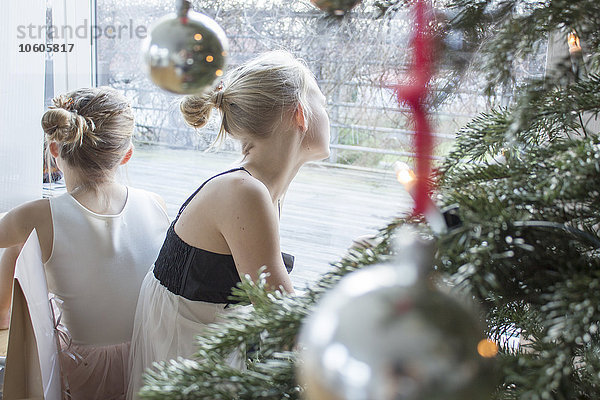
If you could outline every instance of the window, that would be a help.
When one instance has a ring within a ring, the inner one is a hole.
[[[281,225],[282,249],[296,255],[298,268],[292,275],[296,286],[300,287],[328,269],[328,263],[338,260],[357,236],[374,233],[394,216],[411,208],[410,198],[396,181],[391,166],[397,160],[410,161],[412,156],[412,131],[408,110],[398,105],[389,86],[401,79],[409,62],[408,45],[412,22],[405,10],[386,17],[376,19],[377,10],[366,0],[343,20],[329,19],[307,1],[228,0],[219,2],[202,0],[193,3],[195,9],[212,17],[223,27],[230,41],[230,65],[238,64],[261,52],[284,47],[305,60],[315,75],[328,100],[332,134],[330,159],[303,168],[289,189],[283,209]],[[185,126],[178,109],[178,97],[158,89],[147,77],[140,53],[141,42],[150,31],[152,23],[164,15],[175,11],[176,2],[172,0],[132,1],[96,0],[97,25],[123,32],[118,37],[100,36],[97,41],[97,83],[120,89],[132,100],[136,114],[136,137],[137,153],[127,170],[133,184],[159,193],[167,200],[171,217],[189,194],[209,176],[225,169],[238,158],[236,144],[229,141],[219,153],[203,152],[213,140],[218,127],[217,119],[199,132]],[[481,93],[481,83],[474,79],[465,80],[453,73],[455,64],[443,59],[441,69],[437,75],[432,109],[437,147],[435,156],[439,158],[451,147],[454,132],[485,106],[487,100]],[[450,35],[446,40],[448,45],[460,49],[463,43],[462,37]],[[450,103],[446,98],[457,90]],[[463,54],[468,60],[468,49]]]

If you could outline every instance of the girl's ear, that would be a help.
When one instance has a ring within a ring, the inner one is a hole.
[[[59,150],[58,143],[54,141],[51,141],[48,148],[49,148],[50,153],[54,158],[58,158],[59,154]]]
[[[130,146],[120,163],[120,165],[123,165],[127,163],[131,159],[133,152],[133,145],[130,145]]]
[[[303,106],[299,104],[295,112],[294,119],[301,132],[306,133],[307,129],[307,123],[304,111],[302,107]]]

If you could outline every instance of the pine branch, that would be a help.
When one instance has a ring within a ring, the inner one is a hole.
[[[295,378],[296,355],[293,350],[302,321],[320,297],[334,286],[346,274],[384,259],[390,252],[389,242],[394,229],[407,220],[399,219],[378,232],[382,242],[373,248],[350,251],[340,262],[333,264],[333,270],[326,274],[303,294],[298,296],[288,296],[280,293],[266,291],[266,277],[263,273],[256,284],[246,277],[234,292],[238,299],[252,299],[253,305],[251,309],[240,307],[239,311],[228,315],[223,322],[209,326],[198,339],[198,352],[193,360],[183,360],[155,363],[155,368],[146,375],[146,384],[140,394],[143,399],[195,399],[200,398],[223,399],[296,399],[302,391]],[[247,370],[241,371],[227,365],[227,358],[241,348],[255,346],[252,356],[246,363]]]
[[[594,0],[580,0],[575,2],[568,0],[554,0],[546,2],[533,2],[525,0],[478,1],[466,0],[457,0],[450,3],[448,7],[459,12],[452,22],[452,27],[470,37],[474,37],[482,43],[479,70],[484,71],[488,83],[487,92],[492,95],[500,86],[512,85],[516,82],[514,68],[515,62],[534,56],[539,52],[538,43],[547,38],[549,33],[559,30],[566,36],[571,29],[576,29],[579,35],[586,43],[588,52],[594,55],[600,48],[600,36],[597,31],[600,24],[600,4]]]
[[[502,348],[501,365],[505,381],[496,394],[497,399],[530,398],[594,398],[600,395],[599,387],[591,385],[593,375],[597,377],[598,356],[587,350],[597,339],[600,316],[600,296],[595,289],[591,294],[589,288],[600,286],[600,237],[597,230],[600,225],[600,182],[597,178],[600,168],[600,139],[594,135],[587,139],[527,143],[517,157],[509,157],[501,164],[475,163],[455,159],[448,174],[441,179],[442,203],[446,205],[458,203],[463,226],[440,238],[438,269],[449,274],[457,289],[469,291],[485,307],[489,332],[492,337],[506,339],[516,328],[530,342],[522,351],[515,354],[508,348]],[[465,153],[473,151],[464,145]],[[580,99],[572,103],[585,103]]]

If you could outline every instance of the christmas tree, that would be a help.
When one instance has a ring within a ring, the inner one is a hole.
[[[454,290],[470,294],[484,310],[487,335],[501,346],[498,364],[501,380],[493,397],[499,399],[600,399],[600,210],[600,147],[597,116],[600,109],[600,4],[595,0],[550,0],[543,3],[525,0],[481,1],[456,0],[447,4],[438,4],[438,9],[451,15],[447,28],[461,33],[468,43],[479,48],[472,62],[488,82],[487,91],[491,97],[510,90],[514,92],[512,103],[483,112],[457,133],[455,146],[435,174],[437,204],[441,207],[457,205],[455,212],[462,223],[446,233],[437,235],[438,245],[434,268],[452,284]],[[264,291],[264,282],[245,281],[236,292],[238,296],[251,299],[255,307],[248,313],[237,313],[199,338],[197,360],[178,360],[162,363],[148,375],[141,397],[151,399],[298,399],[303,389],[296,379],[296,338],[302,323],[320,298],[345,275],[386,258],[395,229],[404,224],[427,224],[417,217],[397,218],[380,231],[376,247],[352,250],[304,294],[293,297]],[[557,50],[544,77],[526,78],[519,76],[519,65],[538,56],[544,43]],[[247,370],[241,371],[228,367],[223,360],[242,345],[248,350]],[[382,12],[406,6],[406,1],[380,1]],[[520,337],[519,348],[508,345],[510,336]]]

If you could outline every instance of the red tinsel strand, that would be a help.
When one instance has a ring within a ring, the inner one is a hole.
[[[415,131],[416,172],[415,201],[415,213],[423,213],[429,203],[429,180],[432,143],[432,138],[427,114],[426,101],[429,88],[428,85],[432,75],[433,47],[430,30],[430,23],[431,9],[425,0],[417,0],[415,6],[415,32],[412,40],[413,58],[409,73],[409,83],[405,85],[397,85],[396,90],[397,98],[399,103],[405,103],[410,107],[413,114]]]
[[[416,175],[417,179],[415,188],[415,213],[424,213],[430,203],[429,198],[430,187],[429,186],[430,164],[430,157],[432,145],[432,138],[430,132],[429,122],[424,107],[421,105],[414,109],[415,126],[416,130],[415,139],[415,145],[417,150],[416,169]]]

